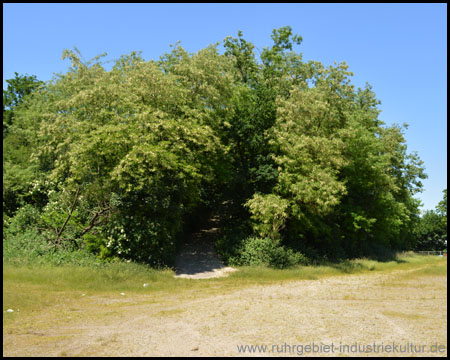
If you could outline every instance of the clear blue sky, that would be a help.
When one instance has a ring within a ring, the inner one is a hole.
[[[366,82],[371,84],[381,104],[381,118],[387,125],[408,123],[410,127],[405,134],[409,151],[417,151],[424,162],[429,178],[424,181],[424,192],[416,196],[424,202],[423,210],[434,209],[443,196],[442,191],[447,185],[447,4],[225,4],[3,4],[3,88],[6,79],[13,78],[15,73],[33,75],[42,80],[50,80],[54,73],[67,71],[70,62],[61,60],[62,49],[78,47],[87,60],[103,52],[109,53],[107,59],[115,59],[134,50],[141,51],[145,60],[157,59],[178,40],[187,51],[195,52],[230,35],[236,36],[239,29],[243,31],[245,39],[252,42],[259,48],[271,45],[270,33],[273,29],[288,25],[304,39],[297,51],[302,52],[305,60],[317,60],[327,65],[345,60],[355,75],[352,82],[362,88]]]

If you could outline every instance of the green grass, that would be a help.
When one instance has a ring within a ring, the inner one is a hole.
[[[46,338],[52,345],[61,334],[54,329],[65,329],[64,336],[76,337],[82,324],[100,324],[108,326],[132,314],[136,315],[142,310],[153,311],[152,316],[166,318],[182,316],[187,309],[179,303],[202,301],[210,296],[233,295],[234,291],[257,285],[286,284],[292,281],[323,279],[338,276],[352,276],[362,274],[390,274],[378,283],[379,289],[402,288],[414,286],[417,279],[422,278],[420,287],[446,279],[447,267],[447,259],[435,256],[399,255],[396,261],[380,262],[364,259],[360,259],[317,266],[304,266],[282,270],[260,267],[241,267],[226,278],[200,279],[190,279],[174,278],[173,270],[156,270],[144,265],[133,263],[114,263],[81,265],[19,264],[3,263],[3,333],[20,340],[23,347],[42,346],[42,334],[47,334]],[[422,320],[411,313],[395,308],[384,314],[395,320]],[[353,301],[361,301],[361,295],[350,293],[343,296],[342,300]],[[245,303],[242,308],[244,312],[251,309],[250,303]],[[425,296],[433,299],[442,295],[433,293]],[[109,346],[106,338],[99,346],[104,348]],[[72,329],[73,323],[79,326]],[[60,338],[62,343],[68,339]],[[14,312],[5,312],[12,308]]]
[[[244,267],[238,268],[241,270],[230,275],[230,279],[248,280],[252,280],[256,282],[276,282],[286,280],[313,280],[331,276],[347,274],[354,274],[370,272],[401,270],[412,269],[426,265],[431,267],[426,270],[431,273],[442,274],[446,273],[446,267],[441,266],[445,260],[435,256],[426,256],[406,254],[400,254],[396,261],[380,262],[374,260],[362,259],[348,260],[337,264],[331,263],[327,265],[313,266],[301,266],[288,269],[279,270],[270,268]]]
[[[113,263],[93,266],[63,265],[40,265],[26,266],[3,263],[3,300],[3,308],[6,320],[14,317],[14,313],[5,313],[8,308],[24,312],[33,311],[72,299],[79,299],[84,293],[88,296],[94,294],[108,296],[124,293],[128,295],[154,295],[165,297],[182,294],[191,297],[208,294],[224,293],[248,286],[299,280],[312,280],[341,275],[380,272],[411,269],[413,271],[401,274],[406,277],[423,276],[434,276],[447,275],[446,259],[434,256],[410,256],[400,255],[396,261],[384,262],[362,259],[346,261],[342,263],[318,266],[304,266],[282,270],[260,267],[242,267],[236,272],[225,278],[205,279],[199,280],[175,278],[172,270],[156,270],[144,265],[132,263]],[[145,288],[144,283],[148,284]]]
[[[4,274],[3,278],[5,283],[19,283],[43,287],[50,291],[88,291],[93,290],[97,292],[122,291],[142,292],[161,291],[178,291],[182,289],[188,289],[205,288],[219,284],[223,285],[236,283],[246,285],[295,280],[312,280],[330,276],[371,272],[412,269],[427,265],[426,269],[415,270],[425,275],[446,275],[446,267],[437,265],[446,263],[446,259],[435,256],[424,256],[420,255],[408,256],[399,255],[396,261],[385,262],[363,259],[349,260],[336,264],[313,266],[300,266],[288,269],[275,269],[263,267],[238,267],[239,271],[235,272],[224,278],[203,279],[198,280],[175,278],[172,269],[156,270],[144,265],[133,263],[110,263],[89,266],[69,265],[56,266],[47,264],[26,266],[4,263],[3,268]],[[145,282],[148,286],[144,287]]]
[[[4,272],[4,281],[19,282],[41,286],[51,291],[85,290],[84,291],[94,290],[98,292],[109,291],[132,291],[138,291],[146,282],[150,285],[161,284],[166,284],[167,280],[172,279],[173,272],[170,270],[154,270],[144,265],[140,265],[131,263],[113,263],[100,266],[88,266],[84,267],[75,265],[65,265],[59,266],[49,265],[21,266],[4,264],[3,268]]]

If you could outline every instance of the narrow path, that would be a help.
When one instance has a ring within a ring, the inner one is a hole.
[[[219,237],[218,218],[214,216],[203,229],[197,232],[192,234],[182,248],[175,261],[175,277],[185,278],[200,279],[219,277],[226,276],[231,272],[236,270],[230,267],[226,267],[219,258],[214,248],[214,242],[218,235]]]

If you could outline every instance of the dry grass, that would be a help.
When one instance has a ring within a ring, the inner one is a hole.
[[[430,346],[435,343],[447,346],[447,260],[433,257],[419,257],[397,264],[373,264],[376,270],[344,275],[323,269],[303,269],[307,276],[313,273],[317,280],[298,280],[294,275],[296,270],[272,273],[268,270],[244,269],[223,279],[193,280],[173,279],[169,273],[155,277],[153,287],[145,288],[129,284],[126,290],[106,285],[98,291],[90,286],[74,289],[57,279],[59,285],[35,284],[22,268],[22,276],[6,273],[4,287],[4,311],[16,301],[22,307],[19,312],[4,313],[3,350],[5,356],[239,356],[237,345],[277,345],[336,344],[404,344],[409,343]],[[299,355],[296,353],[275,353],[265,355]],[[442,356],[448,353],[439,353],[415,354]],[[406,354],[380,353],[376,355],[392,356]],[[347,355],[342,353],[309,355]],[[375,355],[358,353],[349,355]]]

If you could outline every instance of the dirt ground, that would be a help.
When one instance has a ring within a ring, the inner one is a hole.
[[[182,248],[175,260],[175,277],[183,278],[200,279],[213,278],[226,276],[237,269],[225,265],[219,258],[214,248],[214,241],[220,232],[219,227],[217,227],[218,217],[211,219],[205,228],[191,235]]]
[[[3,333],[3,352],[5,356],[271,356],[299,356],[301,351],[306,356],[447,356],[447,276],[413,276],[406,270],[389,273],[371,273],[333,277],[325,279],[295,281],[277,285],[259,285],[230,291],[221,295],[205,290],[205,294],[185,293],[162,299],[154,295],[86,295],[76,302],[53,310],[53,314],[36,314],[32,323],[39,324],[39,316],[43,319],[39,326],[24,323],[21,329]],[[267,345],[266,352],[258,351],[252,353],[239,351],[241,345]],[[354,352],[358,346],[375,345],[369,353]],[[322,352],[307,353],[310,344],[310,352],[322,345]],[[44,319],[55,318],[54,322],[43,324]],[[439,348],[432,345],[445,346],[445,351]]]

